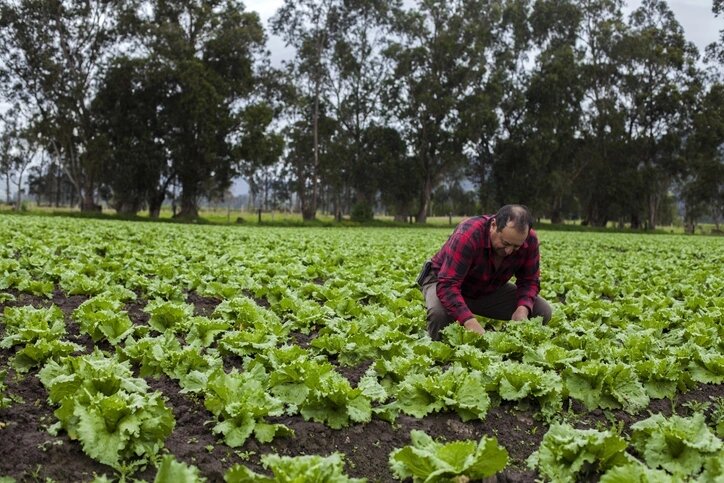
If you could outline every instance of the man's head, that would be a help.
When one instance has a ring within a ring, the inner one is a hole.
[[[526,206],[521,205],[504,205],[495,215],[491,223],[490,237],[492,247],[497,255],[503,257],[510,255],[521,247],[527,238],[529,231],[533,224],[533,220]]]

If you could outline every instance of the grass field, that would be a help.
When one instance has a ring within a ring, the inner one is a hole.
[[[276,226],[325,226],[329,227],[350,226],[388,226],[399,227],[418,226],[413,223],[404,223],[394,222],[394,216],[377,214],[372,222],[361,224],[350,221],[347,215],[341,223],[337,222],[332,214],[320,212],[314,222],[303,222],[300,213],[273,211],[263,211],[260,218],[259,213],[242,210],[231,210],[222,206],[202,208],[199,213],[200,218],[194,223],[225,225],[258,225],[261,218],[261,224]],[[77,207],[64,207],[40,206],[31,202],[26,202],[23,214],[34,215],[48,215],[110,219],[122,219],[111,209],[106,209],[100,214],[82,215]],[[567,220],[564,224],[552,225],[548,219],[542,218],[537,223],[538,228],[545,230],[599,232],[603,231],[620,232],[641,232],[641,230],[632,230],[627,226],[621,229],[616,222],[610,221],[606,228],[600,228],[581,226],[580,220]],[[459,216],[429,216],[425,226],[434,227],[454,227],[465,217]],[[658,226],[654,233],[661,234],[684,234],[683,224],[679,224]],[[699,223],[695,234],[701,235],[722,234],[716,231],[716,225],[709,223]],[[171,208],[167,206],[161,210],[159,221],[188,223],[184,221],[174,220]],[[138,216],[131,218],[135,221],[150,221],[147,212],[139,212]],[[0,213],[13,213],[12,205],[0,204]]]
[[[415,277],[423,261],[435,253],[452,228],[304,227],[192,225],[0,214],[0,475],[22,481],[90,481],[100,477],[177,482],[183,473],[189,481],[273,481],[346,481],[345,477],[378,481],[423,481],[435,472],[441,481],[474,481],[490,476],[500,481],[671,481],[718,481],[724,477],[724,321],[724,240],[718,237],[541,231],[542,295],[554,305],[554,318],[545,326],[538,319],[518,323],[480,319],[489,331],[481,337],[452,326],[441,342],[431,342],[425,331],[425,311]]]

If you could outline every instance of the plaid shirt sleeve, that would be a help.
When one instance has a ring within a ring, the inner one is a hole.
[[[469,309],[463,298],[461,290],[462,284],[472,264],[474,255],[481,242],[479,231],[468,225],[457,229],[439,252],[441,265],[437,275],[437,294],[443,307],[461,324],[474,316]]]
[[[532,313],[534,301],[540,290],[540,275],[539,264],[540,260],[539,251],[539,243],[535,233],[532,229],[527,239],[528,251],[528,255],[515,273],[516,279],[518,306],[525,306]]]

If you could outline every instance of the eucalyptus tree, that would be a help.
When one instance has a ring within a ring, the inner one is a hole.
[[[724,64],[724,28],[719,30],[719,39],[706,47],[707,58],[718,63],[720,67]],[[718,17],[724,13],[724,0],[713,0],[712,10],[715,16]]]
[[[0,119],[0,173],[5,176],[7,204],[13,203],[16,211],[20,211],[22,206],[23,184],[27,169],[42,152],[38,139],[38,133],[32,119],[26,122],[11,109],[5,113]],[[14,185],[15,193],[15,200],[11,196],[11,181]]]
[[[262,187],[265,194],[269,191],[264,186],[269,184],[269,180],[274,170],[274,166],[279,161],[284,149],[284,137],[275,129],[275,122],[279,114],[279,108],[274,107],[273,102],[269,102],[259,99],[258,101],[250,104],[240,115],[240,128],[234,142],[234,157],[238,160],[239,172],[249,185],[250,195],[250,204],[256,202],[256,198]]]
[[[571,178],[575,175],[581,118],[584,87],[581,82],[581,70],[582,52],[578,44],[583,14],[578,4],[571,1],[558,1],[540,0],[535,3],[530,16],[531,40],[533,49],[537,54],[524,90],[525,102],[521,121],[513,132],[513,145],[508,144],[499,154],[495,167],[496,186],[501,200],[508,199],[521,200],[537,213],[548,213],[553,222],[561,222],[563,203],[571,187]]]
[[[37,124],[42,142],[60,164],[68,178],[81,194],[81,210],[86,211],[97,209],[95,194],[100,161],[90,154],[89,145],[94,136],[90,108],[104,66],[116,45],[118,20],[122,0],[91,0],[80,2],[68,0],[18,0],[0,4],[0,77],[3,81],[3,97],[27,111],[29,116],[39,116]]]
[[[314,219],[316,215],[319,193],[320,169],[320,121],[326,80],[329,76],[329,59],[332,44],[331,37],[339,25],[341,2],[337,0],[286,0],[271,20],[272,31],[283,38],[287,45],[295,48],[297,57],[285,63],[286,72],[293,94],[286,99],[297,101],[288,105],[287,114],[288,121],[299,129],[305,124],[303,116],[310,116],[312,145],[309,154],[297,151],[286,159],[297,165],[293,171],[304,178],[296,181],[304,221]],[[298,148],[302,133],[295,132],[295,143]]]
[[[6,202],[9,206],[12,202],[11,189],[11,183],[14,179],[14,172],[15,158],[12,149],[12,141],[14,137],[14,133],[12,127],[8,122],[1,121],[0,128],[0,174],[4,177],[5,184]]]
[[[580,128],[582,142],[569,179],[568,189],[577,196],[581,204],[584,222],[596,226],[605,226],[609,220],[629,215],[632,226],[637,227],[639,223],[639,201],[635,196],[637,175],[627,161],[628,139],[625,132],[626,109],[619,97],[621,83],[620,56],[624,47],[622,42],[627,33],[627,26],[624,21],[622,12],[623,0],[587,0],[581,2],[582,22],[579,36],[583,57],[581,63],[581,82],[584,88],[583,108]]]
[[[622,80],[618,96],[624,103],[626,114],[626,134],[629,140],[626,159],[639,175],[640,184],[635,188],[643,201],[648,229],[654,229],[657,224],[657,215],[662,202],[667,195],[677,174],[681,169],[682,137],[696,91],[698,53],[695,46],[685,39],[682,28],[665,2],[661,0],[644,0],[640,8],[633,12],[630,18],[628,34],[622,39],[621,52],[621,70]]]
[[[720,221],[724,215],[724,85],[719,82],[714,82],[698,96],[692,117],[691,128],[686,137],[686,145],[684,153],[686,164],[678,183],[680,195],[685,207],[684,220],[687,231],[693,232],[699,219],[709,214],[714,220],[718,230]]]
[[[181,186],[179,217],[194,218],[198,215],[198,200],[203,195],[214,196],[225,192],[238,170],[240,152],[234,142],[248,134],[242,131],[248,126],[243,110],[256,103],[252,97],[258,84],[257,62],[264,54],[265,35],[257,13],[244,11],[242,2],[232,0],[216,0],[170,1],[151,0],[137,2],[124,16],[130,41],[138,45],[137,56],[153,63],[153,68],[163,80],[166,88],[158,103],[163,131],[163,143],[172,173]]]
[[[173,167],[169,162],[168,149],[164,144],[166,126],[162,114],[163,101],[168,90],[164,72],[158,69],[150,59],[134,59],[123,56],[116,59],[108,70],[92,106],[97,137],[93,147],[104,160],[100,177],[102,182],[111,189],[111,204],[119,214],[134,215],[147,205],[151,218],[157,218],[168,187],[175,177]]]
[[[389,40],[391,13],[402,5],[399,0],[357,0],[340,2],[336,28],[330,31],[330,53],[327,65],[329,74],[325,79],[326,85],[323,94],[330,113],[339,123],[334,138],[337,159],[336,170],[340,172],[338,179],[340,185],[335,190],[337,197],[344,185],[353,189],[358,213],[365,212],[372,217],[372,209],[379,187],[379,173],[383,157],[368,156],[376,147],[375,141],[365,134],[374,126],[388,123],[381,103],[384,86],[383,80],[390,76],[390,62],[381,54]]]
[[[399,124],[417,165],[415,172],[422,179],[417,208],[417,222],[423,224],[426,220],[432,191],[450,171],[462,168],[466,161],[463,151],[464,139],[459,135],[466,96],[477,81],[478,72],[470,66],[480,61],[474,36],[480,35],[476,29],[485,28],[486,2],[455,0],[422,0],[412,9],[398,9],[394,16],[395,37],[386,50],[386,54],[394,63],[394,70],[388,86],[385,106],[394,116],[394,122]]]
[[[525,113],[525,101],[524,92],[529,76],[527,67],[529,51],[531,46],[531,33],[529,19],[531,4],[530,0],[495,0],[479,4],[478,18],[469,26],[468,41],[474,53],[470,58],[469,68],[473,74],[471,85],[463,96],[460,127],[458,133],[464,144],[464,152],[469,161],[465,172],[476,186],[478,201],[483,211],[488,212],[501,202],[506,203],[510,195],[494,180],[499,174],[502,179],[506,174],[500,169],[496,175],[495,165],[501,154],[507,151],[505,146],[514,142],[512,138]]]
[[[362,163],[375,164],[378,178],[377,184],[380,190],[380,198],[382,202],[393,216],[395,221],[400,222],[406,221],[411,214],[416,213],[418,194],[424,181],[417,170],[418,161],[410,154],[402,134],[395,128],[391,126],[371,125],[363,132],[363,140],[366,150],[362,156]]]

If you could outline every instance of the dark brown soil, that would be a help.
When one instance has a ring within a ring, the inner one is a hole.
[[[235,463],[242,463],[261,473],[260,459],[263,454],[273,452],[285,455],[344,453],[347,461],[346,471],[351,476],[384,482],[394,481],[388,465],[389,452],[410,443],[410,430],[418,429],[445,440],[468,439],[478,440],[484,435],[495,436],[510,454],[510,464],[497,481],[516,482],[533,482],[538,475],[525,467],[525,460],[539,445],[547,429],[546,424],[534,418],[535,410],[519,410],[507,404],[491,408],[485,420],[463,423],[455,413],[436,414],[420,419],[401,415],[394,424],[375,419],[368,423],[335,430],[318,423],[306,421],[300,416],[287,416],[274,419],[294,430],[295,437],[275,439],[271,444],[261,444],[250,438],[242,448],[230,449],[211,432],[213,417],[193,395],[182,394],[177,383],[165,376],[147,379],[151,388],[164,394],[176,420],[176,427],[166,442],[166,450],[180,460],[197,466],[208,481],[223,481],[223,474]],[[53,437],[46,431],[56,420],[44,389],[33,371],[22,379],[9,369],[7,379],[9,396],[17,400],[11,407],[0,410],[0,476],[10,476],[22,481],[38,481],[49,477],[58,482],[91,480],[94,474],[114,474],[113,470],[85,456],[78,441],[70,441],[64,431]],[[671,415],[671,400],[652,401],[649,409],[634,417],[622,411],[587,411],[576,401],[570,403],[569,419],[579,428],[607,428],[622,420],[625,432],[637,421],[648,417],[649,411]],[[88,336],[80,335],[69,314],[88,297],[65,297],[56,292],[52,299],[13,293],[18,301],[0,304],[0,311],[6,306],[24,305],[47,306],[55,303],[65,313],[68,330],[67,339],[79,343],[89,351],[93,345]],[[677,413],[687,416],[690,412],[687,402],[710,402],[712,397],[724,397],[724,385],[704,385],[678,397],[675,407]],[[337,370],[355,386],[371,362],[367,362],[354,367],[337,366]],[[188,301],[194,305],[199,315],[208,315],[219,301],[189,294]],[[146,302],[138,300],[126,305],[125,309],[137,325],[146,323],[149,317],[142,309]],[[6,367],[13,351],[0,349],[0,368]],[[155,470],[150,467],[134,476],[149,481],[153,481]],[[308,344],[311,336],[293,334],[294,341]],[[241,359],[228,358],[229,366],[241,368]]]
[[[188,292],[186,302],[194,306],[194,315],[209,317],[221,302],[221,300],[213,297],[205,297],[201,296],[195,292]]]

